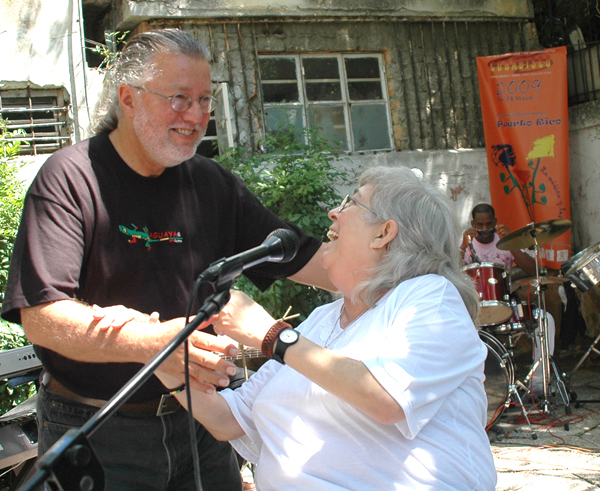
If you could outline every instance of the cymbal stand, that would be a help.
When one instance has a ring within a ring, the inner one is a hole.
[[[548,324],[547,313],[545,301],[545,293],[546,285],[541,285],[540,277],[546,275],[546,268],[540,267],[541,261],[541,247],[537,240],[535,226],[531,223],[529,232],[534,243],[536,275],[535,288],[538,305],[538,311],[537,320],[539,336],[540,354],[540,358],[534,365],[526,378],[526,382],[531,377],[537,365],[542,364],[543,400],[541,406],[544,412],[548,415],[551,411],[551,407],[548,396],[548,389],[551,377],[550,369],[554,368],[557,385],[557,391],[560,395],[565,405],[569,408],[569,398],[563,381],[560,374],[549,353]],[[536,336],[534,333],[534,342],[536,342]]]

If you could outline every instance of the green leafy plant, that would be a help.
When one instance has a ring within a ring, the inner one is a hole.
[[[20,220],[25,188],[18,175],[20,165],[17,159],[21,144],[27,144],[17,138],[25,134],[21,131],[7,132],[5,121],[0,120],[0,307],[4,299],[4,294],[8,277],[8,272],[13,246]],[[35,393],[35,387],[33,383],[28,383],[12,388],[8,386],[8,381],[0,381],[0,415],[22,402]],[[20,326],[0,321],[0,350],[6,350],[30,344],[26,338]]]
[[[24,194],[24,186],[18,177],[19,166],[17,159],[18,153],[22,142],[15,138],[23,134],[22,130],[13,132],[6,131],[6,122],[0,120],[0,238],[0,305],[2,304],[8,273],[8,268],[13,245],[19,225]]]
[[[109,68],[118,58],[119,54],[118,48],[120,44],[126,44],[124,40],[130,31],[126,31],[122,33],[118,31],[114,32],[105,33],[106,44],[99,43],[88,39],[87,42],[93,43],[94,47],[90,50],[102,57],[102,61],[99,68]]]
[[[319,137],[317,131],[304,130],[307,142],[298,136],[293,127],[286,127],[266,137],[259,145],[266,151],[252,155],[243,147],[236,147],[225,150],[216,160],[242,178],[262,203],[281,218],[298,225],[309,234],[325,241],[331,221],[328,217],[328,211],[339,204],[341,199],[335,185],[348,184],[350,180],[349,174],[336,166],[335,162],[339,160],[336,147],[326,139]],[[300,285],[289,280],[277,280],[264,294],[243,276],[237,280],[235,287],[246,292],[277,318],[281,318],[290,306],[292,313],[300,314],[299,321],[304,320],[314,308],[330,300],[330,294],[316,288]]]

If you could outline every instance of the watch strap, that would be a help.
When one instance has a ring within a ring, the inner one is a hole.
[[[280,332],[274,344],[273,355],[273,359],[282,364],[285,365],[284,358],[288,347],[294,344],[298,341],[299,335],[297,331],[290,327],[290,329],[285,329],[284,331]],[[291,342],[285,342],[281,337],[284,332],[289,330],[295,334],[295,339]]]

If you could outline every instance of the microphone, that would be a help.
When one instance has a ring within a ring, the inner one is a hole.
[[[208,269],[201,274],[199,279],[213,283],[217,290],[231,282],[245,270],[264,262],[289,262],[296,256],[299,246],[299,242],[298,238],[294,232],[288,229],[281,228],[275,230],[268,235],[261,245],[248,250],[231,257],[221,259],[211,264]]]

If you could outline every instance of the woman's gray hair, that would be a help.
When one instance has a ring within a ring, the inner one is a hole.
[[[458,290],[472,318],[476,318],[479,305],[478,296],[472,281],[460,268],[459,241],[460,232],[456,215],[448,199],[437,189],[416,176],[410,169],[403,167],[371,167],[360,176],[359,186],[372,185],[370,206],[377,216],[365,209],[364,216],[369,223],[379,223],[383,220],[393,220],[399,225],[398,233],[388,246],[388,250],[382,263],[374,271],[373,278],[358,285],[352,297],[356,298],[360,297],[371,306],[380,294],[408,279],[427,274],[438,274],[449,280]]]
[[[130,39],[115,63],[110,66],[105,77],[101,103],[97,111],[96,122],[93,130],[95,134],[111,132],[117,127],[121,111],[119,101],[118,92],[120,84],[142,85],[157,75],[156,68],[152,62],[155,55],[161,54],[184,55],[194,59],[209,60],[210,56],[208,48],[201,42],[188,33],[178,29],[168,29],[152,30],[138,34]]]

